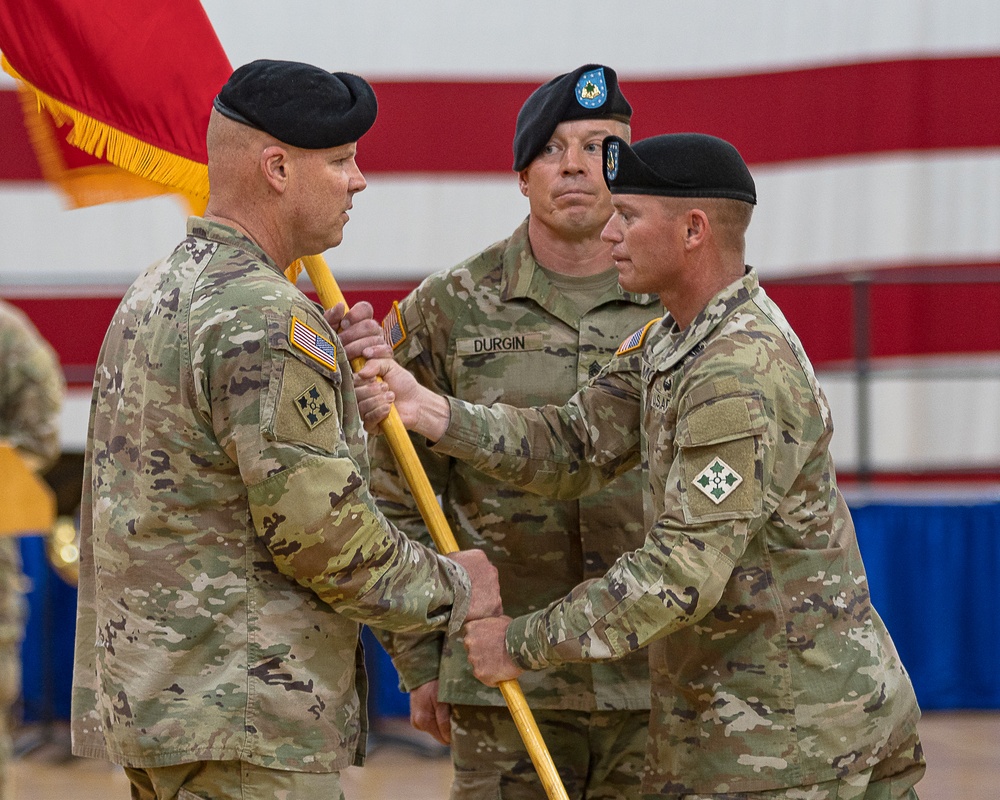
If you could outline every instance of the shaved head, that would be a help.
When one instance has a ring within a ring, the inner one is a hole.
[[[247,191],[255,181],[254,174],[258,172],[259,155],[266,147],[277,143],[274,138],[263,132],[229,119],[213,109],[211,113],[206,137],[210,188],[222,191]]]

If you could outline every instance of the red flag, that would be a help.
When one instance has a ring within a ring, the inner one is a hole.
[[[26,120],[45,177],[60,185],[76,206],[171,192],[181,193],[197,206],[205,203],[208,189],[205,137],[212,99],[233,71],[205,12],[197,0],[17,0],[0,0],[0,49],[3,53],[3,68],[17,80],[25,101]]]

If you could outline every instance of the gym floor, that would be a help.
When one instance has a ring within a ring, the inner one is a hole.
[[[928,763],[928,772],[917,788],[922,800],[996,800],[1000,792],[1000,712],[926,712],[919,725]],[[432,740],[411,730],[404,719],[383,720],[372,740],[368,764],[363,768],[350,768],[341,775],[347,800],[375,800],[379,798],[405,798],[409,800],[439,800],[448,797],[452,767],[445,751]],[[68,734],[63,727],[41,731],[29,729],[21,732],[18,742],[21,750],[31,750],[14,761],[12,800],[128,800],[128,783],[120,769],[102,762],[68,756]]]

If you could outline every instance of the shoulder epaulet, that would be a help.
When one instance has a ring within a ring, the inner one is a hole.
[[[663,317],[659,317],[651,320],[624,340],[616,351],[616,355],[621,355],[637,349],[641,347],[643,343],[648,331],[652,326],[660,321]]]
[[[392,307],[383,320],[382,325],[384,335],[388,344],[395,350],[407,337],[400,309],[397,301],[393,301]]]

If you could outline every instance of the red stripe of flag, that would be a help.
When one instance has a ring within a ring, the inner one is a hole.
[[[939,149],[1000,147],[1000,106],[988,88],[1000,84],[1000,56],[975,57],[874,62],[770,73],[671,80],[622,78],[623,87],[634,108],[633,139],[670,131],[699,131],[722,136],[736,144],[751,165],[836,156]],[[514,121],[520,106],[537,81],[375,81],[380,119],[364,140],[359,159],[365,172],[508,173],[511,167]],[[25,180],[37,175],[22,164],[25,135],[18,114],[9,113],[17,99],[0,92],[0,140],[15,144],[0,151],[0,180]]]

